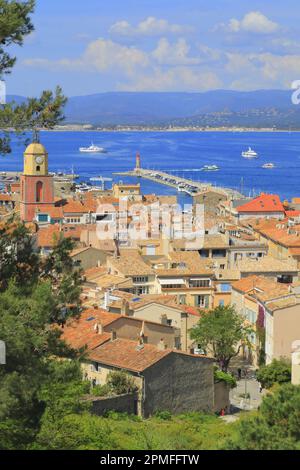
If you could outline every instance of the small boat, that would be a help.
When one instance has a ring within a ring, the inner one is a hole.
[[[102,147],[97,146],[92,143],[89,147],[80,147],[79,150],[80,152],[85,153],[106,153],[106,150]]]
[[[254,158],[258,158],[258,153],[254,151],[250,146],[247,151],[243,151],[242,153],[242,157],[245,158],[251,159]]]
[[[262,168],[267,169],[271,169],[275,168],[275,165],[272,163],[264,163],[266,164],[262,165]]]
[[[99,182],[107,182],[112,181],[112,178],[108,178],[100,176],[96,177],[92,177],[91,176],[90,181]]]
[[[216,165],[204,165],[201,169],[201,171],[218,171],[219,169],[220,168]]]

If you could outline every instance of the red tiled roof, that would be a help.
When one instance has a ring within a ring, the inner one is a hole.
[[[0,201],[12,201],[12,196],[8,194],[0,194]]]
[[[87,199],[80,201],[71,199],[67,199],[69,200],[65,201],[64,205],[62,206],[64,214],[83,214],[95,211],[97,206],[97,201],[93,199]]]
[[[252,275],[245,278],[240,279],[232,284],[232,288],[236,290],[245,294],[249,293],[250,294],[255,292],[257,296],[264,297],[274,297],[284,295],[289,292],[289,286],[286,284],[281,284],[271,279],[261,276]],[[258,290],[256,293],[254,290]]]
[[[250,201],[240,206],[235,209],[239,212],[263,212],[261,213],[270,212],[284,212],[284,208],[282,204],[278,195],[266,194],[261,194],[261,195]]]
[[[137,349],[138,343],[135,341],[124,339],[117,339],[106,343],[92,350],[89,355],[89,358],[97,362],[123,369],[132,370],[130,371],[140,372],[146,369],[174,351],[170,349],[161,350],[156,346],[145,343],[142,349]]]
[[[300,255],[300,247],[296,247],[294,248],[289,248],[289,251],[291,255],[298,256]]]
[[[100,324],[105,327],[120,317],[120,315],[115,314],[99,309],[88,309],[82,313],[79,319],[74,319],[69,321],[62,330],[63,333],[61,338],[70,346],[75,349],[78,349],[87,346],[88,350],[93,349],[107,341],[111,338],[111,333],[106,333],[100,334],[95,331],[95,325]]]
[[[105,267],[93,267],[89,268],[84,271],[84,275],[88,280],[92,280],[106,273],[107,272],[107,268]]]
[[[286,211],[285,212],[286,216],[289,217],[299,217],[300,215],[300,210],[288,210]]]
[[[81,232],[84,226],[78,225],[70,226],[66,225],[61,227],[57,224],[53,224],[43,228],[40,228],[37,233],[37,242],[39,247],[53,247],[58,240],[60,236],[67,238],[71,238],[75,240],[80,240]]]
[[[189,306],[183,305],[179,306],[181,307],[183,311],[190,315],[196,316],[200,317],[201,316],[199,310],[197,308]]]
[[[58,207],[53,205],[42,205],[37,207],[37,212],[44,213],[50,215],[51,218],[59,219],[63,219],[63,212],[62,207]]]
[[[53,247],[59,239],[61,231],[59,225],[51,225],[44,228],[39,229],[37,233],[37,242],[39,247]]]
[[[78,224],[74,225],[63,225],[62,228],[62,232],[64,236],[64,237],[68,238],[68,237],[79,241],[81,237],[81,233],[86,227],[86,225]]]

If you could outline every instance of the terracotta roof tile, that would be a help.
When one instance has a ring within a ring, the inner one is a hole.
[[[5,194],[1,193],[0,196],[0,201],[11,201],[13,200],[12,195],[8,194]]]
[[[97,205],[97,201],[95,200],[90,199],[81,201],[70,199],[68,199],[63,206],[62,205],[64,214],[82,214],[91,212],[95,212]]]
[[[256,274],[254,273],[276,272],[274,273],[298,272],[298,269],[294,263],[286,261],[282,261],[274,258],[270,256],[265,256],[258,259],[249,259],[251,258],[240,260],[237,264],[237,266],[240,271],[244,273],[250,273]]]
[[[282,204],[278,195],[266,194],[261,194],[261,195],[250,201],[236,208],[237,212],[263,212],[261,213],[270,212],[280,212],[284,213],[284,208]]]
[[[101,309],[88,309],[82,313],[79,319],[73,319],[68,322],[62,330],[62,338],[71,348],[78,349],[86,346],[90,350],[109,340],[111,337],[110,333],[106,333],[100,334],[96,332],[95,327],[98,324],[102,324],[103,326],[107,326],[118,318],[120,318],[120,315],[114,314]]]
[[[101,276],[107,272],[107,268],[105,267],[92,267],[84,271],[84,275],[88,281],[91,281]]]
[[[157,346],[146,344],[145,343],[143,349],[137,349],[138,342],[124,339],[115,339],[117,340],[106,343],[90,352],[89,357],[94,361],[115,367],[130,370],[136,372],[141,372],[159,361],[173,352],[171,349],[159,350]]]
[[[245,294],[249,294],[258,299],[262,301],[266,301],[270,299],[274,299],[289,293],[289,285],[279,283],[268,278],[261,276],[257,276],[249,276],[233,283],[232,288],[241,292]]]
[[[54,247],[58,240],[60,236],[67,238],[71,238],[75,240],[80,240],[80,238],[82,227],[81,225],[77,225],[73,226],[65,225],[61,227],[59,224],[54,224],[46,227],[40,228],[37,233],[37,242],[39,247]]]
[[[63,211],[62,207],[58,207],[53,205],[40,205],[42,206],[38,206],[36,210],[36,213],[48,214],[52,218],[59,219],[63,219]]]
[[[300,210],[286,210],[285,213],[288,218],[293,217],[299,217],[300,215]]]
[[[146,264],[141,255],[139,255],[138,251],[133,249],[127,249],[125,250],[120,250],[120,257],[116,258],[110,257],[108,261],[112,267],[112,268],[121,273],[125,276],[141,276],[154,274],[152,268],[147,264]]]
[[[274,301],[274,302],[267,303],[266,306],[267,310],[272,311],[272,312],[278,310],[294,306],[300,304],[300,300],[299,296],[295,295],[291,295],[289,296],[283,297]]]

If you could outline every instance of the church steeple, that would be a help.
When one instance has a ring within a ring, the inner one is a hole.
[[[48,154],[44,146],[38,142],[34,142],[29,145],[25,151],[24,156],[24,175],[33,176],[48,176]]]
[[[37,211],[43,211],[43,207],[54,206],[54,183],[53,176],[48,174],[48,154],[44,146],[38,142],[32,142],[27,148],[24,153],[24,171],[21,177],[21,187],[20,210],[21,218],[23,221],[30,222],[36,220],[36,215]]]

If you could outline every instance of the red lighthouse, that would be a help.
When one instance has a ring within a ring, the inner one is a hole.
[[[136,156],[136,165],[135,170],[138,171],[141,169],[141,157],[139,151]]]

